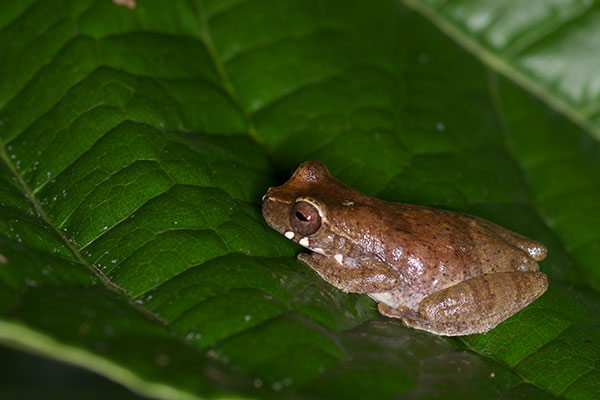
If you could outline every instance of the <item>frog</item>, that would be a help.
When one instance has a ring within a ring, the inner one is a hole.
[[[540,297],[548,287],[548,278],[539,268],[538,262],[546,258],[547,248],[541,243],[479,217],[461,212],[381,200],[364,194],[335,179],[321,161],[311,160],[299,165],[289,180],[280,186],[268,188],[262,199],[262,214],[267,224],[282,235],[310,251],[296,255],[298,260],[312,269],[325,281],[344,292],[365,294],[377,302],[377,309],[383,317],[397,318],[406,326],[442,336],[460,336],[487,332]]]

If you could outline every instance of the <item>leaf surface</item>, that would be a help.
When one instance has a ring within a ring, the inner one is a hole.
[[[0,337],[8,344],[30,348],[93,369],[150,396],[166,398],[208,398],[226,396],[337,398],[375,397],[380,398],[592,397],[600,393],[599,271],[597,267],[600,188],[600,149],[592,124],[581,124],[554,104],[568,101],[559,90],[546,92],[546,103],[483,56],[483,63],[451,40],[433,24],[398,3],[290,1],[143,1],[132,10],[108,1],[5,1],[0,6],[0,127],[2,170],[0,177]],[[369,297],[339,292],[294,259],[300,249],[264,224],[259,202],[267,187],[283,183],[296,164],[307,159],[322,159],[337,178],[361,191],[388,200],[430,205],[475,214],[546,243],[550,256],[540,265],[551,281],[549,290],[540,299],[487,334],[446,339],[403,327],[401,322],[380,317]],[[544,74],[530,74],[530,85],[544,86]],[[558,47],[553,50],[556,59],[569,59]]]

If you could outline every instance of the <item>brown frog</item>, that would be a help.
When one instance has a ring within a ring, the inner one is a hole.
[[[546,247],[540,243],[475,216],[414,205],[387,202],[364,195],[334,179],[320,161],[308,161],[301,164],[283,186],[269,188],[263,197],[262,212],[268,224],[287,238],[311,250],[310,254],[299,254],[298,259],[314,269],[325,281],[346,292],[367,294],[377,302],[380,313],[389,317],[400,318],[405,325],[440,335],[452,336],[486,332],[536,299],[547,289],[547,277],[539,269],[537,262],[546,257]]]

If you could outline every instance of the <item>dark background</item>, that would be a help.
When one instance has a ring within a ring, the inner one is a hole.
[[[122,400],[144,400],[148,398],[137,395],[122,386],[107,379],[95,373],[61,362],[44,357],[6,347],[0,346],[0,399],[6,400],[53,399],[81,399],[92,400],[99,399]]]

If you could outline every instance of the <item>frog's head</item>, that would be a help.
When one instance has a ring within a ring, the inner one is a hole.
[[[336,236],[332,231],[329,215],[331,202],[344,197],[344,192],[350,188],[333,179],[325,165],[319,161],[306,161],[298,166],[291,178],[283,186],[269,188],[262,199],[262,213],[267,223],[274,229],[289,239],[314,251],[324,254],[329,254]]]

